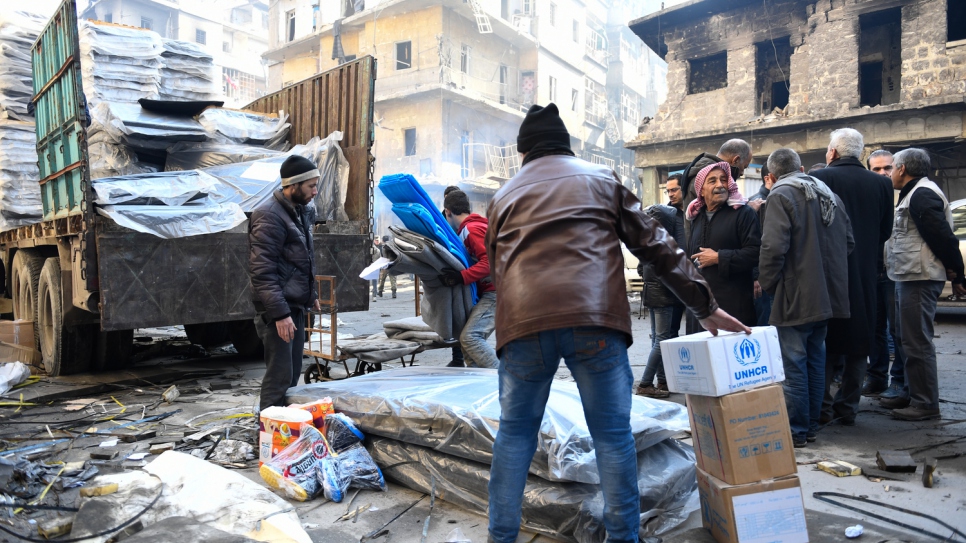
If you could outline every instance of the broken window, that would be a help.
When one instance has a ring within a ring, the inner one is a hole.
[[[860,106],[872,106],[892,104],[899,102],[900,92],[901,60],[901,8],[894,8],[860,16],[859,57],[859,82]]]
[[[961,0],[947,0],[947,42],[966,40],[966,3]]]
[[[411,48],[411,41],[407,41],[403,42],[396,43],[396,70],[404,70],[412,67]]]
[[[757,64],[756,68],[757,113],[766,115],[772,113],[776,108],[782,110],[788,105],[789,93],[790,58],[792,53],[792,49],[788,37],[756,43]]]
[[[294,41],[295,37],[295,10],[291,10],[286,13],[286,28],[287,32],[286,34],[288,42]]]
[[[404,130],[404,152],[405,156],[416,156],[416,128],[408,128]]]
[[[506,99],[508,79],[508,67],[505,65],[500,65],[499,70],[500,93],[499,100],[499,104],[506,104]]]
[[[153,30],[153,23],[152,19],[145,17],[142,16],[141,19],[140,27],[144,29],[151,30]]]
[[[688,94],[696,94],[721,89],[727,87],[727,51],[715,55],[698,59],[688,60]]]
[[[571,102],[571,111],[577,112],[578,108],[578,101],[579,93],[577,89],[572,89]]]
[[[460,50],[460,62],[459,69],[461,73],[465,74],[469,74],[471,61],[471,46],[462,43]]]

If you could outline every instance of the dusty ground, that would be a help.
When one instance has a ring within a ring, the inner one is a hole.
[[[966,449],[966,315],[945,315],[937,319],[943,420],[924,423],[896,422],[865,398],[855,427],[830,426],[821,432],[818,442],[796,451],[813,541],[839,541],[845,526],[857,522],[877,530],[864,538],[870,541],[900,536],[878,520],[813,499],[812,492],[828,491],[861,496],[935,516],[966,532],[966,456],[953,457]],[[125,422],[181,409],[158,426],[159,441],[167,434],[191,434],[199,424],[235,413],[242,418],[230,419],[229,437],[245,438],[255,426],[252,418],[244,416],[254,405],[264,364],[222,352],[206,358],[193,358],[199,353],[181,341],[156,342],[143,352],[139,363],[127,372],[48,379],[18,390],[25,402],[40,404],[0,408],[0,437],[10,449],[70,437],[64,430],[78,433],[91,426],[108,431]],[[318,542],[355,542],[391,521],[388,536],[376,541],[419,542],[430,505],[426,496],[392,484],[387,493],[361,492],[350,509],[371,505],[356,521],[336,522],[347,511],[347,505],[315,501],[293,504],[307,532]],[[877,449],[911,449],[915,457],[941,457],[935,488],[923,488],[917,474],[904,481],[871,481],[864,477],[837,478],[814,469],[813,462],[823,459],[845,460],[863,467],[874,467]],[[381,298],[372,304],[369,312],[342,314],[340,332],[365,336],[382,330],[381,322],[414,315],[414,296],[411,282],[401,281],[397,299]],[[486,519],[437,500],[426,542],[446,542],[451,531],[458,528],[475,543],[486,542]],[[636,342],[629,351],[635,376],[642,374],[649,349],[650,322],[637,316],[633,315]],[[110,435],[75,439],[69,452],[56,449],[53,457],[65,461],[88,459]],[[129,453],[149,447],[146,442],[117,444],[118,458],[99,462],[102,472],[132,468],[151,460],[124,461]],[[859,503],[867,510],[942,534],[944,529],[930,522]],[[695,513],[670,541],[708,541],[695,527],[700,525],[700,516]],[[418,365],[444,365],[451,359],[448,349],[419,354]],[[261,484],[256,461],[226,466]],[[177,383],[182,396],[171,405],[155,405],[170,383]],[[21,514],[8,527],[22,533],[34,528],[25,522],[32,516],[42,521],[47,513]],[[55,485],[47,502],[72,503],[78,490],[59,491]],[[79,398],[95,400],[90,406],[68,413],[68,402]],[[178,337],[178,329],[153,330],[148,335]],[[522,533],[518,541],[553,541],[546,537]],[[194,445],[202,456],[214,443],[203,439]],[[918,541],[928,538],[907,531],[903,539]],[[96,422],[107,415],[116,417],[113,422]],[[563,366],[557,377],[568,379],[568,372]],[[683,403],[683,395],[673,395],[670,400]],[[947,445],[934,445],[963,438]],[[15,540],[1,535],[0,540]]]

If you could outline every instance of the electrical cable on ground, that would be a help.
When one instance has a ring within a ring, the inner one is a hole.
[[[932,516],[867,498],[855,496],[834,492],[814,492],[813,497],[818,500],[862,514],[915,532],[935,538],[941,541],[952,541],[952,535],[956,535],[966,542],[966,534],[952,526]],[[932,521],[948,529],[953,533],[949,536],[942,536],[888,517],[869,512],[856,507],[844,504],[830,499],[832,497],[853,500],[890,509]]]

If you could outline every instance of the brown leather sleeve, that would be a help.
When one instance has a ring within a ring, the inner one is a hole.
[[[627,189],[617,182],[620,213],[618,220],[618,235],[633,255],[644,262],[650,263],[658,276],[662,281],[698,319],[704,319],[711,315],[718,307],[706,282],[688,258],[658,221],[648,216],[641,208],[640,201]]]

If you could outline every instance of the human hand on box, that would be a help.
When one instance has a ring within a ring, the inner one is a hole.
[[[713,335],[717,336],[719,331],[751,333],[751,329],[730,315],[719,308],[712,313],[708,318],[700,320],[700,324]]]

